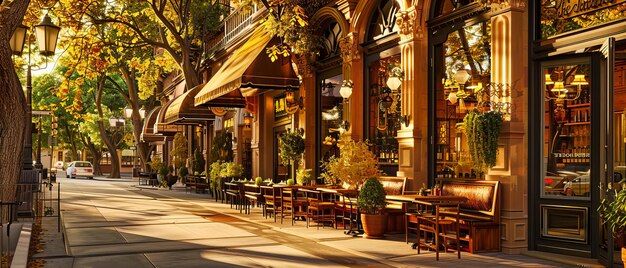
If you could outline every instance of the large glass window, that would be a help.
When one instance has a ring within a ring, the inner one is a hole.
[[[397,133],[401,126],[401,101],[399,92],[393,92],[386,84],[391,67],[399,66],[400,60],[400,55],[396,55],[378,60],[369,65],[369,117],[368,136],[373,146],[372,150],[378,158],[380,167],[387,175],[395,175],[398,170],[398,143],[396,139]]]
[[[543,144],[544,170],[543,182],[544,186],[543,197],[549,197],[578,198],[589,199],[591,187],[590,169],[591,159],[591,112],[592,114],[590,83],[590,64],[577,62],[542,67],[542,89],[545,101],[544,106],[544,140]]]
[[[343,80],[343,75],[341,74],[325,79],[323,79],[320,85],[320,96],[321,105],[320,110],[321,124],[320,128],[322,141],[321,142],[321,161],[328,161],[331,156],[338,156],[339,150],[337,143],[340,137],[341,132],[346,126],[342,124],[345,120],[344,115],[343,99],[340,93],[340,87]]]
[[[474,170],[467,143],[461,127],[465,115],[472,109],[489,109],[489,107],[478,107],[478,95],[490,83],[491,63],[490,47],[491,33],[489,20],[474,25],[465,27],[449,33],[446,40],[442,45],[435,48],[437,59],[435,74],[434,104],[435,110],[434,138],[435,176],[439,178],[478,178],[483,175],[478,171]]]

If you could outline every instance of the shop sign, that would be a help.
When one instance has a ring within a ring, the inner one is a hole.
[[[286,107],[286,99],[285,95],[281,95],[274,98],[274,116],[275,120],[278,119],[282,118],[288,115]]]
[[[232,118],[224,120],[224,128],[226,129],[234,127],[234,118]]]
[[[626,0],[556,0],[555,6],[557,14],[557,18],[562,19],[566,19],[588,13],[609,7],[615,5],[626,2]]]
[[[588,158],[591,156],[590,153],[554,153],[554,157],[557,158]]]

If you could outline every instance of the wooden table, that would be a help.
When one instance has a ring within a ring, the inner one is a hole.
[[[401,195],[387,195],[385,199],[389,200],[405,202],[410,202],[433,208],[433,212],[434,214],[421,211],[422,215],[418,217],[417,230],[418,238],[418,242],[413,245],[418,251],[418,255],[420,252],[420,247],[427,247],[436,251],[436,259],[439,260],[439,237],[442,236],[446,239],[455,239],[457,244],[457,252],[459,260],[460,258],[460,226],[459,221],[460,205],[465,203],[469,200],[465,197],[459,196],[441,196]],[[440,235],[440,224],[445,223],[452,223],[447,221],[443,221],[440,215],[440,207],[456,207],[455,223],[456,227],[456,234],[453,236],[444,234]],[[421,232],[420,221],[427,222],[432,224],[435,226],[425,226],[423,230],[434,233],[434,244],[430,244],[426,242],[426,236],[423,243],[421,239]],[[446,245],[443,246],[447,249]]]

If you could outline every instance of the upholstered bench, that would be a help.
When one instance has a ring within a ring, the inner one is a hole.
[[[388,215],[387,226],[387,233],[401,233],[405,231],[404,224],[404,214],[406,210],[406,203],[397,201],[387,201],[385,211]],[[407,177],[380,176],[379,180],[383,186],[386,195],[401,195],[405,194]]]
[[[442,183],[441,195],[462,196],[468,198],[468,202],[460,205],[460,209],[461,249],[471,253],[500,251],[500,183],[496,181],[472,180],[444,180]],[[449,209],[442,212],[443,213],[452,216],[456,215],[456,210]]]

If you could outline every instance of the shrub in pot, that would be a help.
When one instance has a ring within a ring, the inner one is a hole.
[[[166,181],[167,187],[171,190],[173,185],[178,181],[178,177],[174,175],[170,174],[169,174],[165,177],[167,178]]]
[[[608,194],[615,194],[613,200],[608,199],[606,198],[602,199],[600,206],[598,208],[602,222],[606,225],[610,234],[611,234],[615,237],[623,236],[626,230],[626,190],[622,190],[618,191],[610,190]],[[624,263],[626,263],[626,247],[622,246],[621,251],[622,251],[621,258]]]
[[[168,166],[163,163],[161,163],[158,167],[159,182],[160,181],[164,181],[166,177],[166,176],[169,172]]]
[[[365,183],[360,190],[357,202],[358,206],[361,211],[361,218],[366,238],[383,238],[386,228],[387,218],[384,213],[384,209],[386,204],[385,193],[383,186],[377,178],[370,178]]]
[[[180,167],[178,171],[178,175],[185,184],[186,182],[186,176],[188,175],[188,171],[187,167],[183,166],[181,167]]]
[[[312,169],[298,169],[296,173],[296,181],[301,185],[306,185],[310,184],[313,180]]]

